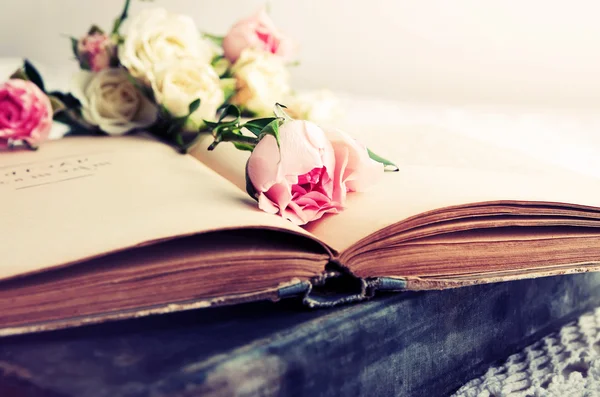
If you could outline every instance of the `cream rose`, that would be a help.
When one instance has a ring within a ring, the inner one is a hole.
[[[155,105],[134,86],[125,70],[112,68],[95,73],[82,70],[75,76],[72,93],[82,103],[82,117],[89,123],[98,127],[103,131],[111,135],[122,135],[131,130],[150,126],[157,120],[157,110]]]
[[[152,84],[154,67],[159,64],[185,58],[194,58],[209,64],[212,59],[214,52],[210,44],[201,38],[193,20],[188,16],[170,13],[160,8],[144,10],[130,20],[124,42],[119,48],[119,58],[123,66],[127,68],[133,76],[140,79],[148,85]]]
[[[187,115],[190,103],[197,99],[201,100],[199,108],[189,117],[195,128],[204,126],[203,120],[214,120],[217,109],[225,100],[219,77],[211,66],[199,60],[191,59],[165,64],[155,69],[155,80],[152,86],[158,103],[164,105],[173,116],[180,117]]]
[[[344,117],[344,113],[338,98],[330,91],[325,90],[309,91],[291,94],[284,102],[288,109],[287,110],[294,118],[308,120],[316,123],[320,125],[330,125],[337,124]]]
[[[232,97],[231,102],[236,105],[259,116],[268,115],[272,113],[273,106],[278,102],[283,102],[290,92],[289,78],[289,74],[281,58],[268,52],[252,49],[247,49],[242,52],[240,57],[232,68],[232,73],[236,80],[236,94]]]

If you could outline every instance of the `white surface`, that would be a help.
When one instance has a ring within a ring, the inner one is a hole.
[[[450,105],[440,105],[412,102],[404,102],[345,95],[340,97],[347,116],[346,123],[363,126],[363,133],[368,134],[369,126],[389,128],[392,134],[395,125],[414,126],[417,132],[419,124],[432,124],[449,131],[465,135],[503,147],[526,153],[539,160],[563,166],[574,171],[600,178],[600,112],[589,109],[558,109],[538,107],[472,105],[468,106]]]
[[[534,0],[358,0],[271,0],[272,15],[277,24],[300,42],[302,64],[293,71],[295,85],[300,88],[324,88],[396,99],[432,99],[455,102],[498,102],[543,103],[556,105],[596,107],[600,105],[600,22],[600,2],[593,0],[556,1]],[[0,56],[28,56],[51,66],[66,65],[71,57],[69,40],[63,35],[81,36],[93,22],[107,29],[121,8],[123,0],[86,1],[76,0],[3,0],[0,19]],[[266,0],[156,0],[152,2],[132,0],[132,14],[144,7],[163,6],[175,12],[187,13],[195,19],[200,30],[223,34],[233,22],[257,9]]]
[[[600,10],[600,2],[579,0],[558,2],[538,0],[455,0],[380,0],[358,1],[330,0],[271,0],[271,14],[277,25],[301,44],[301,65],[292,70],[295,87],[301,89],[328,87],[348,94],[342,96],[350,122],[368,125],[375,119],[379,125],[436,123],[446,128],[527,152],[538,158],[562,164],[579,171],[600,176],[600,117],[596,116],[600,103],[600,25],[597,21]],[[108,29],[122,6],[123,0],[97,2],[74,0],[4,0],[0,22],[0,56],[28,57],[36,61],[51,88],[68,88],[69,75],[76,69],[67,37],[83,35],[93,22]],[[200,30],[223,34],[234,21],[251,13],[264,4],[264,0],[161,0],[149,1],[132,0],[132,15],[145,7],[163,6],[174,12],[187,13],[195,19]],[[496,107],[493,103],[504,103],[508,106]]]
[[[344,93],[338,93],[345,118],[340,124],[353,125],[352,130],[367,134],[372,125],[389,128],[391,134],[396,126],[415,126],[416,132],[419,124],[433,124],[449,131],[466,135],[504,147],[514,149],[528,154],[540,160],[560,165],[575,171],[600,178],[600,113],[592,109],[567,109],[515,106],[468,105],[445,105],[422,102],[404,102]],[[45,78],[47,86],[53,89],[68,90],[71,70],[36,64]],[[20,65],[20,58],[0,58],[0,75],[8,75]],[[59,137],[66,129],[56,122],[51,137]]]

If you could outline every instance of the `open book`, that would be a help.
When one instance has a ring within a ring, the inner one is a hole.
[[[323,306],[370,297],[378,290],[415,290],[449,288],[475,284],[600,269],[600,184],[597,179],[581,175],[435,127],[419,125],[392,128],[372,127],[359,138],[401,167],[399,173],[386,173],[382,182],[369,192],[349,194],[345,211],[300,228],[277,216],[261,212],[245,191],[244,169],[248,155],[222,143],[214,152],[205,151],[212,138],[207,136],[190,155],[182,155],[166,145],[144,136],[113,138],[74,137],[48,143],[36,152],[12,152],[0,154],[1,239],[0,282],[0,335],[52,329],[123,318],[253,300],[303,296],[306,304]]]

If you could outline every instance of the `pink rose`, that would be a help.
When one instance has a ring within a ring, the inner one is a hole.
[[[347,192],[362,192],[374,185],[382,178],[384,170],[384,165],[370,158],[366,147],[361,144],[344,132],[338,129],[326,129],[326,135],[331,143],[334,150],[336,163],[334,174],[335,191],[337,195],[334,195],[333,200],[344,203]]]
[[[336,213],[342,209],[342,203],[334,201],[334,197],[342,197],[336,190],[341,186],[334,183],[335,157],[334,151],[323,130],[311,122],[297,120],[285,123],[279,128],[280,140],[280,148],[278,148],[275,138],[269,135],[260,140],[248,160],[247,175],[256,191],[259,208],[269,213],[278,214],[298,225],[302,225],[320,218],[327,213]]]
[[[280,148],[278,148],[275,138],[269,135],[263,138],[256,146],[248,162],[247,176],[256,192],[259,208],[269,213],[278,214],[298,225],[302,225],[320,218],[327,213],[338,213],[343,207],[347,192],[364,191],[379,181],[383,175],[384,165],[370,158],[367,148],[339,129],[324,130],[309,121],[294,120],[284,124],[279,128],[280,140]]]
[[[24,141],[34,146],[47,138],[51,130],[53,113],[50,101],[46,94],[33,83],[29,81],[18,79],[11,79],[0,85],[0,148],[6,148],[14,141]]]
[[[244,49],[250,48],[263,50],[287,59],[292,56],[295,51],[295,46],[291,40],[280,33],[264,9],[253,15],[234,24],[230,30],[224,38],[222,43],[225,57],[233,63],[238,59]]]
[[[80,39],[77,45],[77,56],[81,64],[82,68],[91,70],[97,72],[110,67],[112,62],[116,55],[116,47],[108,35],[98,32],[88,34],[88,35]]]

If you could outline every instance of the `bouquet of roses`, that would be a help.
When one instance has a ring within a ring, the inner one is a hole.
[[[119,135],[143,128],[186,151],[198,135],[208,129],[208,122],[215,121],[219,109],[230,104],[237,105],[246,116],[262,116],[270,114],[275,102],[291,102],[298,116],[318,115],[309,104],[313,98],[294,95],[290,87],[287,65],[292,61],[296,47],[293,41],[279,31],[264,9],[259,10],[256,14],[235,23],[224,37],[200,33],[190,16],[171,13],[161,8],[146,9],[129,19],[129,0],[127,0],[122,13],[115,21],[111,31],[107,33],[94,25],[84,37],[71,39],[73,52],[81,68],[73,80],[72,93],[60,96],[67,108],[58,119],[72,126],[72,132],[93,132],[111,135]],[[331,98],[325,97],[321,102],[327,105],[331,103]]]
[[[109,33],[94,25],[83,38],[72,38],[72,50],[81,67],[74,79],[71,93],[46,92],[40,75],[28,61],[14,77],[0,87],[0,146],[13,146],[18,142],[32,148],[48,136],[52,117],[71,126],[71,134],[121,135],[139,130],[147,131],[186,152],[202,133],[211,133],[215,140],[207,149],[212,150],[222,142],[231,142],[237,149],[251,152],[246,168],[247,190],[263,211],[279,215],[299,225],[313,221],[328,213],[338,213],[343,207],[347,193],[364,190],[379,180],[385,168],[397,170],[394,164],[376,155],[340,130],[320,127],[305,119],[322,119],[336,113],[331,96],[321,93],[317,97],[293,95],[286,66],[295,52],[295,43],[278,31],[264,10],[233,25],[225,37],[200,34],[190,16],[169,13],[162,8],[147,9],[128,20],[125,34],[120,31],[128,17],[130,0],[126,0],[124,8]],[[278,104],[283,101],[293,103],[292,109]],[[315,102],[323,102],[321,110],[314,106]],[[250,120],[241,116],[260,116]]]

